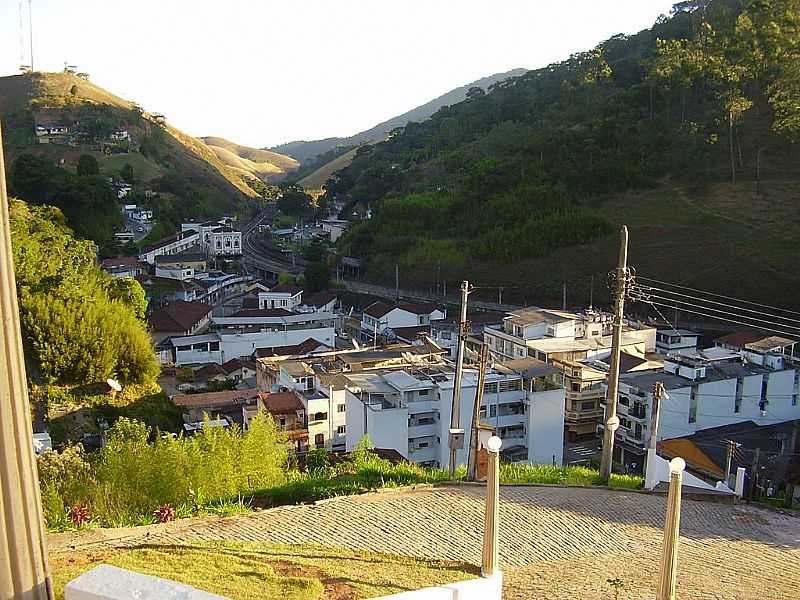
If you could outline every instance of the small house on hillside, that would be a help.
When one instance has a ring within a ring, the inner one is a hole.
[[[432,321],[437,321],[446,318],[446,311],[431,303],[402,303],[394,304],[378,301],[364,309],[361,321],[361,335],[363,340],[372,341],[376,335],[380,335],[388,329],[404,328],[425,326],[429,327]]]
[[[115,278],[126,277],[135,277],[144,272],[144,268],[136,256],[122,256],[118,257],[103,259],[100,264],[102,270]]]
[[[195,334],[207,327],[210,321],[212,306],[201,302],[176,301],[162,308],[155,309],[148,318],[154,341],[158,343],[170,337],[176,336],[187,336]]]

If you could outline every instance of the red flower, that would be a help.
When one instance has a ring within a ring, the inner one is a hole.
[[[173,507],[168,504],[158,507],[153,513],[154,517],[156,517],[159,522],[163,523],[168,522],[174,520],[175,516],[175,511]]]
[[[90,513],[88,507],[80,505],[75,505],[69,509],[68,514],[70,521],[74,524],[78,526],[82,526],[88,522],[90,517]]]

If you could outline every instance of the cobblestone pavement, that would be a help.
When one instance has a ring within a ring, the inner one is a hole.
[[[653,598],[659,560],[666,499],[662,496],[599,489],[505,486],[501,489],[500,560],[506,576],[505,596],[510,599],[525,598],[569,599],[614,598],[606,579],[619,577],[625,585],[619,599]],[[315,505],[283,507],[237,517],[185,521],[124,531],[112,540],[103,532],[82,536],[51,536],[53,551],[98,545],[127,546],[207,540],[228,540],[315,544],[469,562],[479,565],[483,518],[483,489],[475,486],[451,486],[338,498]],[[800,518],[751,507],[685,500],[682,507],[678,590],[681,600],[800,599]]]

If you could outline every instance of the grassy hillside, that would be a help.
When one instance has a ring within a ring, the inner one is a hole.
[[[427,119],[442,107],[463,101],[466,97],[469,90],[474,87],[479,87],[485,90],[495,83],[524,74],[526,69],[515,69],[507,72],[494,74],[454,89],[424,104],[414,108],[402,114],[391,118],[369,129],[345,138],[335,137],[312,141],[294,141],[274,147],[272,150],[290,155],[303,163],[312,160],[317,156],[340,146],[353,146],[367,142],[384,140],[392,129],[405,126],[408,122],[418,122]]]
[[[374,218],[354,225],[340,243],[341,251],[364,258],[372,279],[390,278],[398,262],[408,284],[434,288],[439,269],[451,282],[462,278],[505,288],[504,299],[534,302],[556,302],[563,282],[586,302],[591,275],[601,288],[616,261],[618,224],[631,225],[631,263],[648,276],[764,301],[798,306],[794,291],[800,281],[790,260],[800,239],[800,230],[794,226],[800,213],[800,157],[793,145],[800,133],[800,1],[778,0],[768,3],[716,0],[679,4],[673,16],[634,36],[617,35],[590,51],[574,54],[567,60],[493,86],[488,93],[474,92],[464,102],[444,108],[424,123],[412,123],[385,142],[359,148],[349,166],[335,173],[325,199],[345,201],[345,215],[371,207]]]
[[[220,137],[208,136],[201,139],[216,155],[226,166],[245,176],[257,177],[263,180],[274,180],[291,172],[298,168],[299,163],[296,159],[269,150],[257,149],[239,145]]]
[[[350,164],[355,156],[357,147],[348,151],[344,154],[326,163],[308,175],[298,181],[298,185],[310,190],[316,190],[321,188],[334,172],[341,170]]]
[[[35,115],[45,113],[51,118],[61,118],[65,120],[100,120],[128,130],[136,142],[142,145],[142,155],[131,154],[131,161],[139,164],[143,181],[157,188],[155,181],[166,175],[175,173],[188,181],[204,194],[215,197],[220,203],[246,197],[257,197],[256,192],[244,183],[239,173],[229,168],[203,143],[167,124],[161,126],[156,123],[152,115],[141,111],[132,103],[72,74],[66,73],[34,73],[0,78],[0,113],[3,117],[8,168],[21,153],[30,153],[56,160],[64,159],[66,166],[74,165],[80,153],[92,153],[93,149],[54,145],[48,147],[36,144],[33,128]],[[95,155],[102,163],[103,155],[95,151]],[[114,165],[121,160],[116,157],[108,166]]]

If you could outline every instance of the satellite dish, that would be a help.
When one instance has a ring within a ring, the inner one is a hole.
[[[107,379],[107,384],[113,391],[118,392],[122,390],[122,386],[115,380],[111,378]]]

